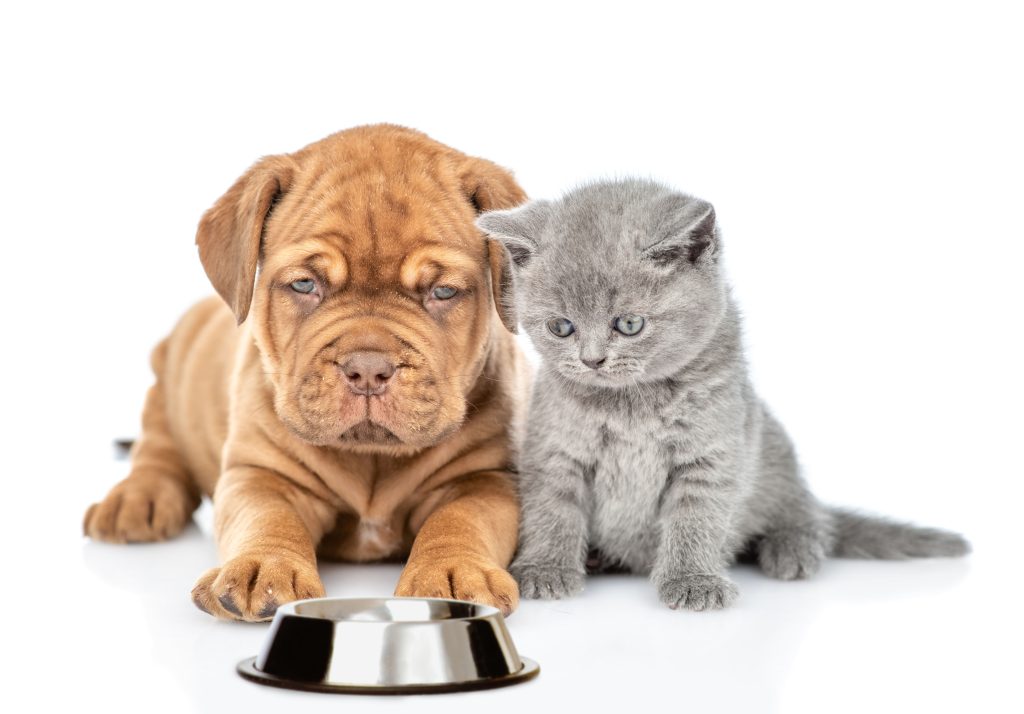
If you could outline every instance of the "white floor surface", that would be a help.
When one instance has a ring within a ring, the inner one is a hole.
[[[1014,566],[1013,544],[999,541],[997,522],[971,533],[977,551],[967,559],[902,562],[829,561],[815,580],[793,583],[774,582],[749,565],[732,569],[742,595],[733,609],[712,613],[675,612],[663,607],[643,576],[592,576],[582,597],[560,602],[528,601],[507,622],[520,653],[541,663],[540,678],[514,687],[461,694],[382,698],[314,694],[271,689],[240,679],[234,664],[258,651],[269,626],[218,622],[194,608],[187,595],[194,579],[216,559],[210,531],[212,508],[207,502],[183,536],[164,544],[120,546],[88,542],[75,531],[89,491],[81,482],[82,502],[62,498],[49,513],[50,550],[12,549],[31,582],[12,603],[5,634],[6,654],[17,673],[12,685],[34,699],[33,711],[101,710],[111,712],[340,711],[391,711],[414,705],[417,712],[451,711],[529,712],[578,703],[580,711],[618,711],[655,706],[690,712],[1019,711],[1021,615],[1007,580]],[[329,564],[320,567],[329,596],[385,596],[391,594],[400,566]],[[127,466],[97,450],[87,455],[52,454],[63,464],[109,473],[112,482]],[[38,499],[46,498],[46,487],[39,481]]]

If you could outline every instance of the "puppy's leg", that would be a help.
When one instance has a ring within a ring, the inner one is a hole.
[[[336,509],[274,472],[256,467],[236,467],[225,471],[218,482],[215,494],[215,530],[224,565],[209,570],[200,577],[192,592],[193,602],[202,610],[221,618],[260,621],[272,618],[279,605],[295,600],[323,596],[324,589],[317,571],[315,546],[336,518]]]
[[[505,570],[515,550],[517,536],[518,506],[510,475],[499,472],[481,472],[460,479],[451,485],[447,499],[427,516],[414,541],[408,561],[395,591],[396,596],[454,598],[495,606],[507,615],[518,605],[518,589],[514,580]]]
[[[128,477],[113,487],[104,500],[91,506],[86,512],[83,525],[84,533],[94,539],[118,543],[159,541],[175,536],[181,532],[200,503],[200,490],[187,469],[171,434],[167,417],[162,374],[167,345],[166,339],[153,352],[152,361],[157,380],[147,394],[143,410],[141,435],[132,450],[132,468]]]

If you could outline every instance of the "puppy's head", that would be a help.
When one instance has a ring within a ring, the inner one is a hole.
[[[507,171],[487,161],[461,154],[414,131],[392,126],[368,126],[341,132],[290,155],[269,156],[250,168],[202,218],[197,235],[200,257],[210,280],[241,322],[250,319],[278,416],[299,438],[314,444],[398,455],[422,449],[454,431],[465,418],[468,397],[483,369],[496,331],[515,329],[508,255],[501,243],[486,240],[473,223],[479,211],[516,206],[526,197]]]

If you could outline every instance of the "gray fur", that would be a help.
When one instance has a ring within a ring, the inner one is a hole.
[[[962,555],[970,548],[958,534],[898,524],[825,507],[807,490],[788,435],[752,390],[743,353],[739,315],[720,270],[721,238],[712,205],[649,181],[627,180],[584,185],[557,202],[537,201],[520,208],[483,214],[477,224],[507,247],[513,262],[519,318],[544,361],[534,388],[520,464],[521,530],[519,549],[511,568],[526,598],[562,598],[582,590],[589,552],[598,551],[602,561],[591,565],[649,573],[663,602],[670,606],[702,611],[727,606],[738,594],[725,569],[742,551],[753,549],[765,573],[784,580],[812,576],[826,556],[893,558]],[[628,338],[611,328],[615,316],[640,315],[647,321],[639,334]],[[570,319],[577,330],[566,338],[555,337],[546,325],[553,317]],[[606,360],[594,370],[582,360]]]

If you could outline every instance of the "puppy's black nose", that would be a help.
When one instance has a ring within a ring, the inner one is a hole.
[[[593,369],[597,369],[606,362],[606,358],[604,357],[594,359],[590,359],[581,357],[581,361],[587,366]]]
[[[365,351],[350,354],[344,361],[339,364],[340,369],[345,378],[350,389],[355,393],[368,396],[381,394],[386,391],[389,381],[395,373],[396,369],[395,365],[384,353]]]

